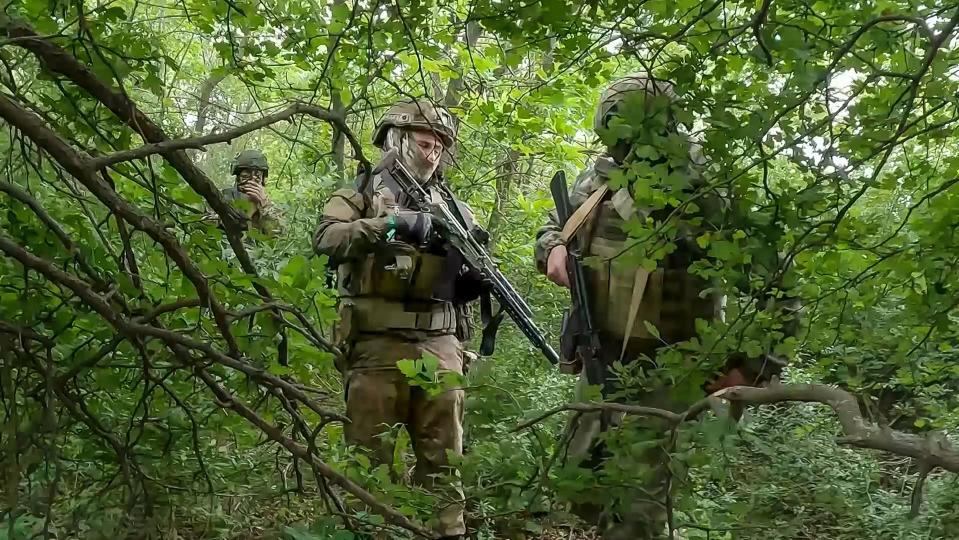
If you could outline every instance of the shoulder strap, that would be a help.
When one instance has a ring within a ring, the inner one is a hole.
[[[467,221],[461,209],[459,200],[455,197],[447,185],[443,183],[441,178],[437,178],[437,187],[447,204],[447,205],[451,212],[463,228],[468,231],[471,229],[470,225]]]
[[[607,183],[603,183],[601,187],[591,194],[589,198],[572,214],[566,222],[561,232],[562,243],[567,244],[570,239],[577,233],[609,191],[609,187]]]
[[[364,209],[369,209],[372,205],[372,172],[360,171],[357,176],[354,182],[354,188],[361,196],[364,205]]]
[[[646,289],[650,273],[641,266],[638,266],[635,271],[628,317],[621,348],[620,361],[624,360],[627,347],[631,338],[633,327],[635,323],[636,317]]]

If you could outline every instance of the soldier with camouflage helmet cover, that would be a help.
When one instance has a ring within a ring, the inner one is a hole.
[[[221,195],[229,202],[244,201],[250,223],[264,234],[277,235],[282,229],[282,215],[277,206],[271,201],[266,192],[266,184],[269,173],[269,165],[265,155],[260,149],[247,149],[238,153],[231,162],[231,173],[234,177],[234,185],[221,190]],[[206,219],[218,221],[218,216],[211,210]]]
[[[594,327],[600,336],[599,360],[606,368],[606,390],[628,395],[630,403],[681,412],[702,397],[702,389],[666,385],[656,388],[621,388],[609,370],[615,362],[656,368],[657,352],[662,346],[686,341],[697,337],[696,319],[709,321],[723,316],[724,299],[712,284],[688,271],[693,262],[706,256],[695,240],[710,226],[720,226],[728,214],[728,197],[702,184],[694,147],[679,130],[679,102],[671,83],[637,72],[614,82],[602,93],[594,119],[594,128],[606,147],[606,152],[573,183],[569,198],[574,211],[586,205],[576,231],[561,226],[554,211],[537,234],[535,257],[537,269],[559,286],[569,287],[566,240],[576,237],[583,256],[599,262],[583,265]],[[573,424],[568,456],[584,467],[598,467],[608,462],[607,437],[615,437],[618,430],[609,429],[627,423],[647,444],[632,460],[644,465],[629,500],[609,501],[607,505],[575,504],[573,510],[587,520],[601,525],[606,539],[647,539],[668,537],[666,507],[668,491],[675,483],[677,471],[666,450],[669,424],[656,418],[628,418],[607,413],[586,413]],[[695,216],[683,220],[677,230],[676,249],[662,257],[651,272],[621,256],[632,249],[643,249],[627,233],[630,223],[667,220],[672,208],[644,208],[634,201],[636,183],[629,179],[637,171],[652,181],[688,182],[677,191],[689,193],[698,188]],[[704,388],[710,391],[741,384],[759,384],[778,372],[782,365],[765,357],[734,360]],[[574,354],[562,360],[567,372],[580,374],[576,400],[584,400],[588,384],[585,371]],[[626,177],[625,187],[613,188],[609,179]],[[601,493],[593,500],[608,501],[608,493]]]
[[[267,195],[265,189],[269,172],[269,166],[266,156],[258,149],[249,149],[238,153],[231,164],[231,171],[236,179],[235,186],[224,191],[225,195],[233,201],[242,197],[253,203],[249,216],[253,224],[263,232],[269,234],[275,234],[281,231],[281,216],[278,208]]]
[[[456,136],[456,124],[450,112],[425,100],[406,100],[394,104],[379,123],[372,140],[385,153],[370,175],[361,175],[354,187],[337,190],[325,204],[314,239],[315,252],[328,256],[337,273],[340,319],[337,326],[337,342],[344,352],[340,368],[344,375],[348,423],[344,429],[347,442],[370,449],[377,462],[391,463],[394,448],[382,436],[396,424],[406,425],[417,459],[414,481],[444,493],[436,517],[436,530],[445,538],[460,538],[466,533],[461,490],[441,479],[448,470],[448,454],[462,454],[464,391],[452,388],[432,397],[422,388],[411,386],[397,367],[397,361],[436,358],[438,372],[464,373],[464,342],[472,333],[466,306],[480,295],[483,277],[465,271],[462,255],[433,241],[444,224],[404,188],[404,178],[412,177],[429,191],[432,203],[445,205],[462,220],[465,228],[482,235],[469,208],[451,195],[442,183],[440,167],[444,154],[450,152]]]

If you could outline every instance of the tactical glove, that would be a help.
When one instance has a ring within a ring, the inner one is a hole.
[[[387,240],[398,239],[414,245],[421,245],[426,243],[431,237],[433,230],[433,220],[430,214],[422,212],[402,211],[392,215],[388,219]]]

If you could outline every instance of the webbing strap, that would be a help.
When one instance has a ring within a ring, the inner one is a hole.
[[[638,267],[635,272],[632,293],[627,322],[621,349],[620,362],[624,359],[627,346],[631,337],[633,326],[648,282],[649,272],[642,267]]]
[[[416,330],[440,332],[453,332],[456,327],[456,317],[451,304],[445,303],[430,311],[406,311],[402,303],[378,300],[376,301],[359,301],[354,303],[357,330],[364,332],[379,332],[391,330]]]
[[[488,291],[484,291],[480,297],[481,319],[483,325],[482,338],[480,348],[480,355],[485,356],[489,356],[494,352],[496,335],[499,326],[505,314],[502,306],[494,315],[493,312],[491,296]]]
[[[608,184],[604,183],[601,187],[591,194],[589,198],[578,208],[574,212],[567,220],[563,227],[561,234],[562,243],[567,244],[572,237],[576,234],[605,196],[609,189]]]

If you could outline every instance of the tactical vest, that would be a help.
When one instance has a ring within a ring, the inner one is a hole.
[[[388,242],[383,249],[367,255],[359,261],[341,264],[337,270],[341,309],[341,337],[347,339],[358,333],[381,333],[393,331],[422,331],[440,335],[457,333],[457,311],[453,302],[454,282],[463,265],[462,256],[453,250],[432,250],[399,242]],[[394,182],[387,171],[379,171],[372,179],[364,217],[385,217],[402,210],[416,210],[415,204]]]
[[[711,294],[700,298],[700,293],[711,286],[707,281],[690,274],[687,268],[703,255],[692,237],[687,243],[681,240],[678,249],[658,262],[657,268],[650,272],[636,265],[635,260],[631,261],[627,249],[635,240],[628,237],[625,226],[627,221],[637,216],[637,209],[627,189],[609,191],[593,212],[592,221],[585,226],[588,237],[586,254],[596,263],[587,265],[587,280],[590,287],[595,323],[605,336],[622,341],[624,346],[630,339],[651,339],[674,343],[696,337],[695,319],[711,320],[722,315],[721,299]],[[610,163],[597,163],[594,174],[584,181],[594,183],[584,188],[592,193],[607,181]],[[647,323],[653,325],[659,333],[659,339],[648,330]]]

